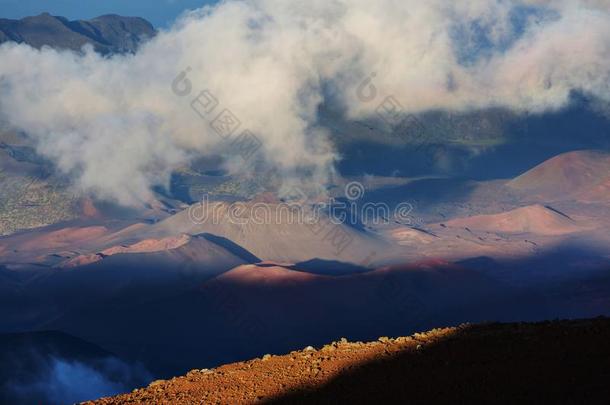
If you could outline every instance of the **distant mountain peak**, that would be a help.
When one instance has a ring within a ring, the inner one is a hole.
[[[151,23],[141,17],[125,17],[114,14],[103,15],[89,20],[81,20],[71,21],[64,17],[51,15],[48,11],[39,15],[27,17],[20,20],[0,19],[0,43],[11,41],[19,43],[24,43],[36,48],[47,46],[57,49],[68,49],[77,51],[87,44],[91,44],[97,52],[104,54],[119,53],[134,53],[141,43],[155,36],[156,31]]]

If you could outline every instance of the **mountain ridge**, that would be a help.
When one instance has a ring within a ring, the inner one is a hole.
[[[87,44],[91,44],[97,52],[104,54],[121,53],[134,53],[142,43],[156,35],[156,31],[151,23],[141,17],[125,17],[112,14],[104,15],[88,20],[77,20],[71,21],[63,17],[43,13],[37,16],[28,17],[18,20],[0,19],[0,44],[7,42],[25,43],[37,49],[47,46],[60,50],[69,50],[78,51]]]
[[[312,347],[278,356],[268,354],[253,360],[225,365],[214,369],[193,370],[184,376],[151,382],[149,386],[117,397],[104,398],[85,404],[160,403],[188,404],[193,403],[244,404],[401,403],[497,403],[500,398],[520,399],[519,403],[583,403],[604,403],[608,393],[604,373],[596,373],[605,367],[605,360],[610,353],[607,336],[610,332],[610,321],[607,317],[590,320],[550,321],[538,323],[492,323],[475,325],[467,324],[396,338],[381,337],[375,342],[350,342],[343,338],[317,349]],[[571,367],[556,367],[567,360]]]

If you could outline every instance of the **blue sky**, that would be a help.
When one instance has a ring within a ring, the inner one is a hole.
[[[56,15],[64,16],[70,19],[86,19],[111,13],[129,16],[136,16],[143,17],[152,22],[157,27],[166,27],[184,10],[197,8],[215,2],[215,0],[0,0],[0,18],[10,18],[14,19],[46,12]]]

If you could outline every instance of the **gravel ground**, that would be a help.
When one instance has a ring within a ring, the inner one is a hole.
[[[185,376],[151,383],[148,387],[128,394],[88,403],[107,404],[240,404],[265,403],[308,404],[329,403],[555,403],[607,403],[610,395],[610,319],[600,318],[593,320],[508,324],[463,325],[455,328],[439,329],[398,339],[383,338],[369,343],[341,341],[332,343],[318,349],[310,347],[281,356],[267,355],[259,359],[227,365],[211,370],[193,370]]]

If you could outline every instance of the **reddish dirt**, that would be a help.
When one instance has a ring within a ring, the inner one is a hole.
[[[377,342],[366,343],[334,342],[318,350],[311,347],[282,356],[265,355],[262,359],[227,365],[211,370],[193,370],[185,376],[165,381],[155,381],[147,387],[125,395],[99,400],[88,404],[206,404],[301,403],[307,404],[330,403],[589,403],[607,403],[610,393],[610,319],[600,318],[595,320],[552,322],[533,324],[494,324],[441,329],[396,339],[380,338]]]
[[[299,283],[312,282],[328,278],[320,275],[286,269],[289,264],[279,264],[271,262],[262,262],[253,265],[248,264],[237,267],[217,277],[216,280],[222,282],[231,282],[243,284],[268,285],[291,284],[295,285]]]
[[[580,200],[586,202],[606,202],[606,203],[610,201],[610,177],[609,177],[585,192],[580,196]]]
[[[491,215],[482,215],[465,218],[458,218],[446,222],[446,225],[453,227],[466,227],[479,230],[495,232],[521,234],[522,233],[531,233],[541,235],[561,235],[581,231],[588,228],[552,210],[541,205],[533,205],[520,208],[507,212]]]
[[[507,183],[509,187],[525,192],[531,196],[536,195],[547,199],[565,199],[568,195],[580,201],[582,195],[589,193],[591,188],[610,179],[610,155],[604,153],[589,151],[573,151],[553,157],[518,177]]]
[[[91,264],[99,261],[106,257],[120,254],[151,253],[176,249],[190,242],[190,237],[186,235],[157,239],[146,239],[129,246],[115,246],[96,253],[81,255],[69,260],[60,266],[64,268],[72,268]]]
[[[19,245],[20,250],[25,251],[31,250],[54,249],[58,249],[70,247],[75,244],[81,242],[94,240],[100,238],[108,233],[108,229],[102,226],[91,226],[93,227],[73,228],[66,228],[36,236],[24,242]]]
[[[83,215],[87,218],[99,218],[102,216],[101,214],[96,207],[94,201],[90,198],[86,198],[82,200],[81,205],[81,210]]]

